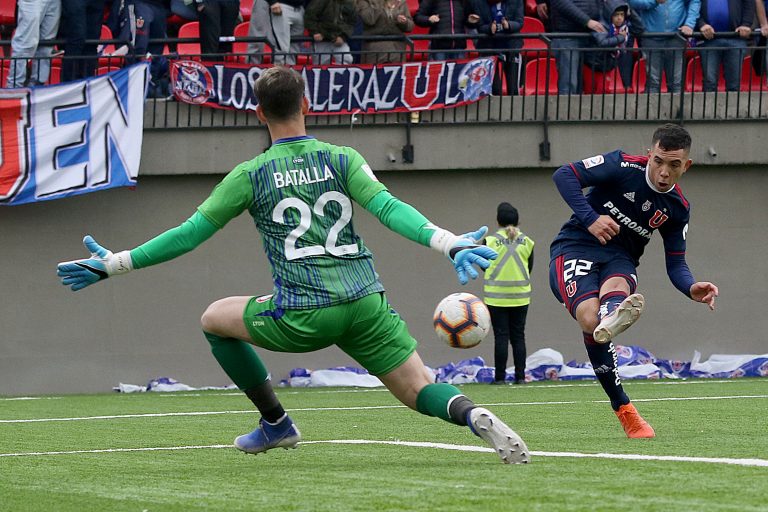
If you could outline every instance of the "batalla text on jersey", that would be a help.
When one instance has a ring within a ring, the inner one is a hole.
[[[278,170],[273,173],[273,177],[276,189],[282,188],[288,186],[304,185],[326,181],[330,179],[335,179],[334,175],[329,166],[325,165],[323,169],[313,166],[311,168],[297,169],[292,169],[284,171]]]

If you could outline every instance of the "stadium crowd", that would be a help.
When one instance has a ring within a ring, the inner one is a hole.
[[[151,59],[152,97],[168,96],[168,58],[178,55],[209,61],[221,60],[257,64],[317,65],[455,59],[494,54],[499,57],[493,94],[571,94],[615,92],[743,91],[764,89],[766,70],[767,0],[465,0],[197,0],[0,0],[0,35],[3,52],[1,73],[2,85],[9,88],[57,83],[106,73],[138,60]],[[104,39],[104,45],[85,43]],[[56,39],[56,46],[40,42]]]

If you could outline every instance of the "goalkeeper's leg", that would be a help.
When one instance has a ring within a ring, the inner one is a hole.
[[[236,438],[234,443],[237,448],[243,451],[256,454],[277,447],[294,448],[300,440],[300,433],[282,407],[271,386],[271,379],[266,367],[251,345],[241,339],[251,338],[242,321],[244,309],[251,297],[232,297],[215,302],[207,309],[201,320],[205,337],[209,341],[213,355],[230,378],[249,398],[261,414],[260,426],[250,433]]]
[[[432,383],[432,378],[417,352],[413,352],[409,358],[399,367],[379,377],[396,398],[412,409],[429,416],[435,416],[452,423],[468,427],[477,435],[487,442],[497,453],[504,463],[526,463],[531,460],[527,447],[522,439],[502,421],[487,409],[477,406],[452,385]]]

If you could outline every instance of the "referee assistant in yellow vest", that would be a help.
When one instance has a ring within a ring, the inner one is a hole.
[[[495,377],[494,384],[504,384],[506,379],[506,369],[508,357],[508,347],[511,342],[515,369],[514,380],[515,385],[525,383],[525,363],[526,359],[525,328],[527,313],[532,291],[530,277],[534,259],[533,251],[535,242],[518,229],[519,215],[517,209],[506,201],[498,204],[497,213],[499,231],[485,238],[485,244],[498,252],[498,258],[492,261],[484,276],[484,300],[490,312],[495,340]]]

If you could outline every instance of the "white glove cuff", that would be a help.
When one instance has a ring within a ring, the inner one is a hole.
[[[460,238],[460,237],[446,230],[434,226],[434,232],[430,240],[430,247],[450,258],[450,250]]]
[[[124,274],[133,270],[133,266],[130,251],[126,250],[111,255],[106,259],[105,264],[107,271],[110,276]]]

